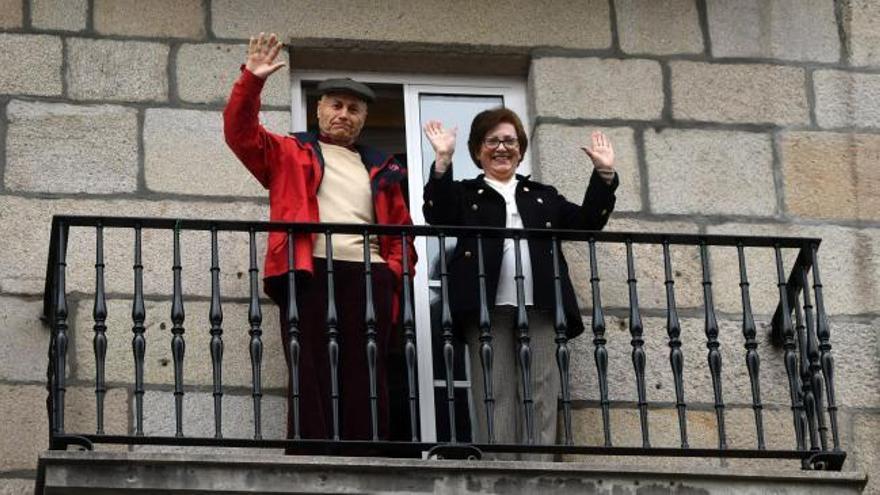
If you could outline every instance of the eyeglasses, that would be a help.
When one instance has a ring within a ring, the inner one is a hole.
[[[519,147],[519,143],[517,138],[510,138],[500,139],[496,137],[492,137],[484,140],[483,143],[486,147],[492,149],[496,149],[502,144],[508,149],[514,149]]]

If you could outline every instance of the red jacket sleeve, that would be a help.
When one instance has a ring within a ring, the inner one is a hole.
[[[234,85],[224,112],[224,134],[227,145],[262,185],[268,189],[271,181],[273,158],[278,153],[282,137],[266,130],[259,122],[260,96],[265,80],[261,79],[248,70],[243,69],[241,75]]]
[[[401,225],[412,225],[412,221],[401,189],[400,184],[393,184],[388,191],[388,224]],[[394,273],[396,281],[399,285],[402,279],[403,273],[402,258],[403,252],[401,236],[389,236],[389,252],[386,261],[390,270]],[[407,251],[410,277],[414,276],[417,259],[414,243],[414,238],[411,236],[407,236]]]

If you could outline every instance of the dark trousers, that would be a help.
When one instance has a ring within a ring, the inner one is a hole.
[[[343,440],[368,440],[372,438],[370,393],[365,316],[366,306],[364,264],[357,262],[334,261],[334,279],[339,351],[338,379],[340,395],[339,414],[340,435]],[[328,350],[327,313],[328,292],[326,262],[316,258],[312,277],[297,273],[296,301],[299,311],[300,351],[300,432],[303,439],[328,439],[333,437],[333,419],[331,395],[331,369]],[[380,438],[387,439],[389,422],[386,359],[392,324],[393,274],[384,263],[372,263],[373,302],[376,318],[376,367],[378,406],[378,430]],[[279,307],[282,337],[288,369],[290,365],[287,344],[288,339],[287,304],[288,283],[286,275],[265,279],[265,291]],[[288,372],[287,404],[288,408],[287,437],[293,439],[294,427],[292,391]]]

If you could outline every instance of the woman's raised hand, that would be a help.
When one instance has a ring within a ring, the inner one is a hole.
[[[432,120],[425,123],[424,130],[425,135],[431,144],[435,152],[435,172],[439,174],[443,174],[451,164],[455,149],[457,128],[448,129],[444,128],[441,122],[436,120]]]
[[[594,166],[596,171],[605,182],[609,184],[613,181],[615,174],[614,164],[615,158],[614,150],[610,140],[605,134],[600,131],[593,131],[591,135],[592,146],[581,148],[591,160]]]
[[[273,33],[266,39],[265,33],[260,33],[258,37],[251,37],[249,43],[245,68],[261,79],[265,79],[270,75],[287,64],[283,61],[279,62],[274,62],[284,44],[277,40],[277,36]]]

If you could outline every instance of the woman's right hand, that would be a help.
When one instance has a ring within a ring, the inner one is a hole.
[[[455,148],[457,128],[445,129],[440,121],[432,120],[425,123],[424,130],[425,135],[431,144],[435,152],[435,165],[434,170],[439,175],[444,174],[452,162],[452,158]]]

